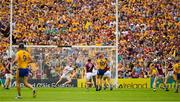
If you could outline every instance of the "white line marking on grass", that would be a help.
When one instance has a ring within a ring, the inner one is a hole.
[[[165,101],[152,101],[154,100],[150,101],[152,100],[144,101],[137,100],[133,101],[124,101],[126,100],[118,101],[87,101],[87,100],[84,102],[176,102],[180,102],[179,100],[175,101],[170,100],[168,101],[163,100]],[[1,101],[4,102],[19,102],[17,101],[22,102],[80,102],[82,101],[61,101],[63,100],[55,101],[37,101],[39,100],[35,101],[36,100],[32,101],[21,101],[21,99],[20,99],[16,101]],[[83,99],[82,102],[83,102],[85,101]]]

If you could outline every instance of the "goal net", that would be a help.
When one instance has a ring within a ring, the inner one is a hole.
[[[80,79],[85,79],[85,77],[84,68],[86,63],[89,58],[91,59],[93,63],[95,63],[99,54],[104,54],[105,58],[106,58],[110,61],[109,65],[111,69],[112,80],[113,78],[114,80],[117,76],[116,75],[116,48],[112,46],[103,46],[105,47],[97,46],[73,46],[67,47],[47,46],[27,46],[26,49],[27,50],[31,53],[32,57],[33,57],[34,63],[31,63],[29,67],[30,67],[32,76],[29,78],[31,79],[30,82],[35,83],[34,86],[39,87],[52,87],[62,74],[63,70],[68,63],[70,62],[75,69],[76,67],[76,74],[73,78],[72,86],[77,86],[77,80]],[[13,46],[13,56],[17,51],[18,50],[17,46]],[[39,84],[40,86],[36,85]]]

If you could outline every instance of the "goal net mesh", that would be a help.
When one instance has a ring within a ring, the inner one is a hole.
[[[76,47],[27,47],[26,50],[31,53],[32,57],[33,57],[34,63],[31,63],[29,67],[31,69],[32,75],[30,78],[31,79],[37,79],[41,80],[46,79],[56,79],[56,82],[61,75],[62,75],[62,71],[64,68],[68,63],[69,62],[71,62],[76,69],[76,76],[72,79],[85,79],[85,77],[84,68],[86,63],[89,58],[92,59],[92,62],[95,63],[99,54],[104,54],[105,58],[107,58],[110,62],[109,67],[110,65],[112,78],[115,78],[116,68],[116,49],[112,47],[110,48],[101,48],[95,47],[97,48],[90,47],[92,48],[84,47],[86,48]],[[18,49],[17,47],[13,47],[13,54],[14,56]]]

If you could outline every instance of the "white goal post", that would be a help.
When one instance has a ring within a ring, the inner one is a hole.
[[[69,48],[67,49],[72,48],[111,48],[113,49],[114,47],[115,51],[115,71],[116,69],[115,76],[115,84],[117,88],[118,86],[118,44],[120,35],[119,28],[119,20],[118,20],[120,15],[118,10],[118,6],[119,6],[118,0],[114,1],[116,2],[115,5],[115,10],[116,14],[115,12],[116,22],[116,29],[114,34],[116,35],[116,42],[114,46],[64,46],[48,45],[27,45],[26,47],[36,48],[40,47],[38,48],[62,48],[66,49]],[[11,58],[12,56],[13,47],[14,48],[18,47],[16,46],[18,45],[13,45],[12,42],[13,26],[13,0],[10,0],[10,41],[9,54]]]

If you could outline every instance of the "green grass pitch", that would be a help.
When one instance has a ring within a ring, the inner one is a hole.
[[[82,88],[38,88],[37,91],[37,96],[38,97],[34,98],[32,96],[31,90],[30,90],[26,88],[22,88],[22,93],[23,99],[15,99],[16,93],[16,89],[14,88],[7,90],[1,88],[0,91],[0,102],[13,102],[31,102],[35,101],[38,102],[59,102],[57,101],[64,102],[180,102],[180,93],[174,93],[172,89],[168,92],[166,92],[160,89],[155,92],[152,91],[152,89],[114,89],[113,91],[107,90],[105,91],[103,90],[99,92],[96,92],[95,89],[89,89],[89,90]]]

